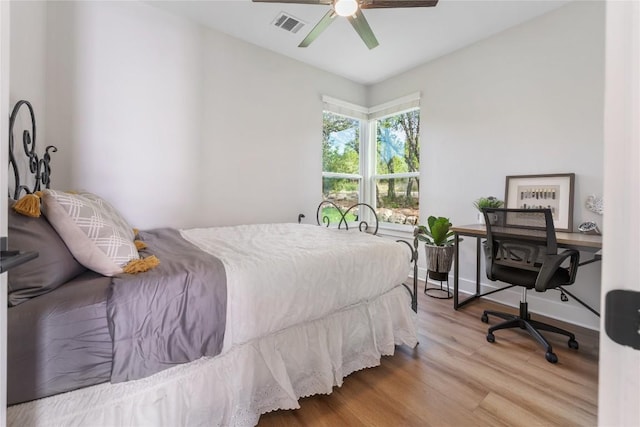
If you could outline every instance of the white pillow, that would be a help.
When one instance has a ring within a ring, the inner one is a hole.
[[[45,190],[42,199],[42,211],[77,260],[87,268],[106,276],[111,276],[123,272],[122,268],[132,260],[140,258],[135,244],[133,230],[120,214],[106,201],[91,193],[72,194],[53,190]]]

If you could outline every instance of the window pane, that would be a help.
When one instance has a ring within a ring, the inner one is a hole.
[[[398,178],[394,179],[381,179],[376,181],[376,198],[377,214],[380,222],[386,222],[400,224],[417,225],[419,216],[419,182],[418,178]]]
[[[360,169],[359,149],[360,141],[360,120],[349,118],[324,111],[323,118],[323,171],[326,172],[358,174]]]
[[[376,174],[386,174],[412,172],[419,172],[419,131],[420,115],[419,110],[413,110],[408,112],[388,117],[377,121],[376,126],[377,151]]]
[[[358,179],[334,178],[323,177],[323,200],[330,201],[339,206],[347,208],[359,202],[360,183]]]
[[[350,207],[359,202],[359,187],[360,183],[358,179],[329,178],[323,177],[323,200],[332,202],[339,207],[345,212]],[[325,206],[322,210],[322,217],[328,217],[331,225],[338,225],[340,220],[340,215],[332,206]],[[346,217],[347,221],[354,221],[356,217],[352,210]]]

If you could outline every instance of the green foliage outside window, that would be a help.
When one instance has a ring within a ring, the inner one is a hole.
[[[342,217],[341,213],[337,209],[333,207],[324,207],[322,210],[322,218],[327,217],[329,220],[329,224],[338,225]],[[351,222],[356,221],[356,215],[350,212],[345,216],[346,222]]]
[[[348,118],[334,114],[325,112],[323,115],[323,172],[347,173],[358,174],[360,169],[359,152],[360,137],[359,120]]]

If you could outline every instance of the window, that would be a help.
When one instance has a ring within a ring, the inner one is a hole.
[[[325,111],[323,117],[323,199],[331,202],[344,209],[358,203],[361,198],[361,188],[362,176],[360,172],[360,120]],[[326,207],[323,212],[334,225],[339,219],[339,215],[330,207]]]
[[[370,109],[360,107],[324,96],[325,108],[323,115],[323,199],[330,201],[343,209],[359,202],[370,204],[376,210],[381,226],[394,227],[390,224],[415,225],[419,219],[419,130],[420,116],[418,95],[411,95],[400,100]],[[334,224],[336,217],[328,207],[323,212]]]
[[[376,157],[375,172],[372,178],[375,190],[375,206],[379,219],[384,222],[414,225],[418,224],[419,210],[419,127],[420,115],[418,109],[409,111],[379,119],[375,121]]]

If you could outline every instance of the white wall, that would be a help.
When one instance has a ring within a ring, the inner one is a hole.
[[[296,221],[298,212],[306,213],[308,219],[315,215],[315,210],[322,197],[321,188],[322,156],[321,145],[322,109],[321,94],[327,94],[361,104],[365,103],[365,87],[219,33],[209,31],[205,38],[204,117],[204,141],[201,166],[204,198],[200,201],[198,224],[221,224]]]
[[[10,106],[13,107],[17,101],[24,99],[29,100],[33,105],[37,120],[37,128],[44,130],[46,126],[45,102],[46,92],[45,70],[46,58],[46,9],[42,2],[14,2],[10,12],[11,26],[10,59],[11,80],[10,89]],[[37,146],[41,151],[45,145],[44,134],[37,134]]]
[[[45,140],[61,149],[54,162],[54,188],[88,189],[110,200],[138,228],[162,226],[182,227],[272,221],[295,221],[299,212],[311,213],[321,195],[320,134],[315,131],[321,126],[322,93],[364,104],[365,87],[210,30],[140,2],[39,2],[32,6],[18,2],[15,20],[24,21],[30,10],[39,7],[46,15],[45,44],[20,44],[15,48],[46,57],[46,90],[35,98],[45,99],[47,122]],[[11,84],[17,98],[34,78],[22,73]],[[15,29],[21,39],[28,37],[29,27]]]
[[[492,195],[504,198],[505,176],[514,175],[575,172],[576,176],[574,215],[574,228],[584,220],[596,220],[601,227],[603,218],[584,209],[585,198],[590,194],[602,195],[603,166],[604,6],[603,2],[574,2],[555,11],[371,87],[369,91],[369,104],[374,105],[407,93],[421,91],[421,211],[423,219],[432,214],[450,217],[453,223],[460,225],[474,223],[477,215],[471,203],[478,197]],[[545,313],[593,328],[599,327],[597,317],[575,304],[560,304],[558,292],[549,292],[545,295],[530,293],[531,311]],[[577,282],[569,290],[593,306],[599,307],[600,264],[596,263],[580,268]],[[463,288],[470,292],[475,281],[475,239],[469,239],[461,245],[461,272]],[[495,294],[497,299],[517,305],[520,292]]]
[[[43,3],[37,2],[23,2],[17,3],[11,2],[15,5],[10,10],[11,32],[10,50],[9,48],[11,78],[9,94],[9,104],[11,109],[20,100],[25,99],[31,102],[36,116],[36,133],[35,140],[37,153],[42,154],[47,145],[44,131],[46,127],[46,113],[45,109],[46,93],[45,67],[46,59],[45,47],[46,9]],[[30,130],[31,122],[27,109],[23,107],[16,120],[14,135],[16,144],[15,149],[16,153],[24,153],[22,146],[22,130],[26,129]],[[17,155],[16,159],[20,170],[25,170],[29,167],[26,156]],[[32,188],[35,183],[35,178],[23,176],[21,183]],[[15,188],[13,174],[9,174],[9,187],[11,191]]]

